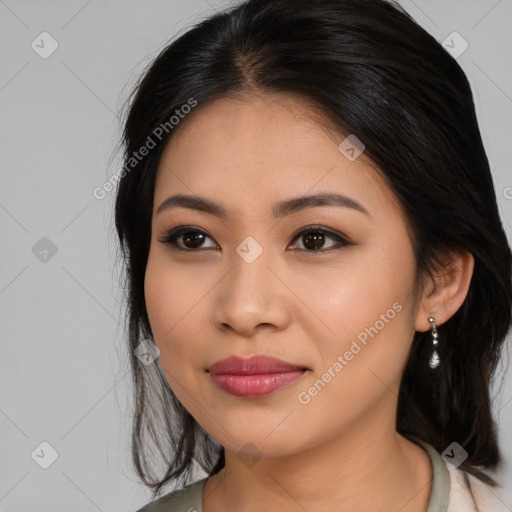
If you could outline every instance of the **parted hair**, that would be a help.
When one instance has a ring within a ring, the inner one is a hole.
[[[455,440],[469,455],[460,468],[495,486],[485,469],[496,469],[501,459],[491,407],[490,387],[502,354],[511,319],[511,252],[499,215],[492,177],[477,121],[471,88],[463,71],[454,58],[395,2],[383,0],[247,0],[205,19],[165,46],[140,77],[126,104],[122,140],[125,165],[153,132],[193,98],[200,106],[214,99],[254,91],[298,94],[314,104],[327,122],[336,125],[341,133],[354,134],[365,144],[365,151],[396,196],[410,225],[418,277],[433,277],[446,255],[457,249],[473,254],[474,270],[467,296],[458,311],[438,328],[440,365],[434,372],[427,363],[433,349],[428,332],[415,332],[401,382],[395,429],[409,439],[419,438],[442,452]],[[134,353],[143,339],[154,341],[145,305],[144,278],[150,244],[155,177],[163,149],[180,125],[152,138],[155,146],[120,179],[115,202],[115,222],[123,268],[123,286],[126,290],[127,332],[133,381],[134,412],[132,434],[132,457],[137,474],[156,496],[167,483],[185,483],[196,463],[210,476],[224,467],[224,449],[209,436],[176,398],[158,362],[145,366]]]

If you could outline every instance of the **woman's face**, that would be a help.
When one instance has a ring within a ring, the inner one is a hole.
[[[394,431],[399,384],[417,322],[415,302],[415,262],[404,215],[389,188],[381,180],[364,153],[342,152],[338,146],[346,138],[322,127],[314,110],[301,99],[278,94],[216,100],[195,109],[177,128],[161,159],[155,189],[151,244],[145,279],[145,294],[148,313],[162,368],[176,396],[206,431],[229,451],[263,457],[290,455],[345,436],[365,436]],[[215,362],[233,356],[244,358],[256,355],[270,356],[308,370],[261,376],[215,376],[208,370]],[[224,214],[174,204],[157,211],[167,198],[178,194],[218,205]],[[307,197],[323,194],[338,194],[346,199],[321,205]],[[170,231],[182,226],[188,227],[170,243],[162,242]],[[281,387],[267,386],[278,381],[287,383]]]

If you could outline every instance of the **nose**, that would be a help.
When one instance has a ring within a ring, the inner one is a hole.
[[[255,332],[264,329],[282,330],[290,323],[290,299],[293,295],[279,276],[279,273],[265,255],[265,251],[252,263],[245,262],[236,252],[231,259],[231,268],[215,289],[213,317],[214,323],[219,330],[233,331],[245,337],[253,336]]]

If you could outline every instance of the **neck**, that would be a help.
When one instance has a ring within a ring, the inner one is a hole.
[[[421,448],[396,433],[393,425],[378,429],[374,427],[383,423],[367,421],[364,426],[359,425],[355,431],[337,436],[321,444],[291,455],[272,458],[262,458],[249,463],[230,451],[225,450],[225,468],[207,481],[203,497],[204,512],[264,512],[278,509],[284,512],[296,512],[302,509],[311,512],[330,510],[357,512],[366,512],[376,510],[394,512],[426,512],[432,486],[432,469],[428,454]]]

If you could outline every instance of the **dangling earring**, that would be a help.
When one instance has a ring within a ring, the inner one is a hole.
[[[439,366],[440,359],[438,354],[436,350],[436,346],[438,345],[438,334],[435,323],[436,319],[433,317],[429,317],[429,321],[432,325],[432,341],[434,348],[433,352],[429,361],[430,368],[434,369]]]

